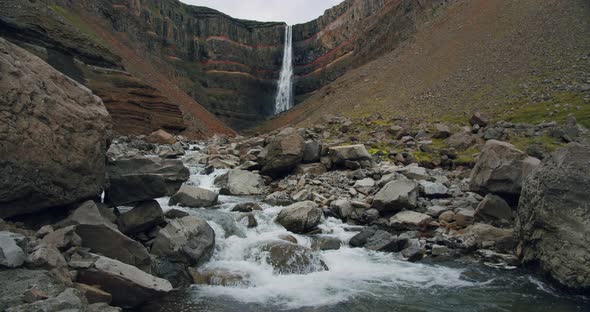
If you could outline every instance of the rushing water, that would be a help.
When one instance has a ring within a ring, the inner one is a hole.
[[[285,39],[282,66],[278,83],[278,90],[275,103],[275,115],[291,108],[293,104],[292,93],[293,95],[292,86],[293,71],[292,50],[292,27],[287,25],[285,29]]]
[[[300,244],[310,247],[312,241],[309,237],[293,234],[273,221],[282,208],[263,204],[257,198],[220,196],[220,205],[214,210],[178,208],[206,219],[216,232],[216,248],[214,256],[203,268],[220,269],[247,275],[250,285],[241,287],[197,286],[173,293],[157,302],[145,307],[145,312],[166,311],[327,311],[522,311],[528,312],[545,311],[549,312],[590,311],[590,301],[583,298],[564,295],[538,279],[519,270],[502,270],[468,262],[410,263],[397,259],[394,254],[374,252],[360,248],[349,248],[346,243],[354,234],[351,227],[331,217],[321,223],[323,235],[340,239],[344,244],[340,250],[318,251],[330,270],[303,275],[274,275],[271,265],[260,261],[248,251],[259,243],[278,238],[283,234],[289,234],[297,238]],[[240,223],[220,216],[239,215],[229,211],[236,203],[258,201],[265,210],[255,212],[258,227],[250,229]],[[201,167],[192,167],[191,181],[205,188],[214,189],[213,179],[225,171],[216,171],[211,175],[200,175]],[[158,200],[165,210],[172,208],[167,205],[168,197]],[[227,235],[230,230],[234,235]]]

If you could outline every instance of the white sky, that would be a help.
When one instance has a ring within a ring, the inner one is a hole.
[[[322,15],[326,9],[333,7],[343,0],[179,0],[182,2],[193,5],[210,7],[236,18],[247,19],[261,21],[275,21],[286,22],[291,25],[310,21]]]

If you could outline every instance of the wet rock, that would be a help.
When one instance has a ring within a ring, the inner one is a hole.
[[[298,244],[298,243],[297,239],[293,236],[288,234],[281,234],[280,236],[279,234],[279,239],[289,242],[293,243],[294,244]]]
[[[234,169],[225,174],[218,177],[214,181],[217,186],[221,188],[220,193],[224,195],[233,195],[237,196],[250,195],[259,195],[262,193],[262,189],[264,185],[264,181],[260,175],[249,171]]]
[[[417,203],[417,196],[418,190],[416,182],[409,180],[397,180],[386,184],[374,197],[372,204],[372,207],[380,211],[395,212],[406,208],[409,209],[416,207]]]
[[[243,229],[236,220],[236,216],[234,213],[217,210],[211,210],[199,209],[192,211],[191,215],[199,218],[205,221],[210,222],[214,222],[215,224],[220,226],[224,233],[224,237],[228,238],[234,235],[243,238],[247,237]]]
[[[234,206],[234,208],[232,208],[232,211],[237,212],[244,212],[261,211],[263,210],[261,206],[259,204],[251,202],[247,202],[245,203],[240,203]]]
[[[283,191],[278,191],[268,195],[264,200],[267,203],[271,205],[280,206],[286,206],[290,205],[294,202],[290,195],[287,193]]]
[[[449,254],[450,251],[448,247],[441,245],[436,245],[436,244],[432,246],[431,253],[433,257],[445,256]]]
[[[254,228],[258,226],[258,223],[253,213],[245,213],[243,214],[237,218],[237,221],[242,224],[249,228]]]
[[[198,208],[203,207],[208,207],[216,205],[218,201],[218,195],[216,192],[198,187],[189,185],[183,185],[178,191],[177,193],[170,197],[169,205],[176,205],[184,207]]]
[[[296,129],[292,128],[286,128],[273,138],[266,147],[263,153],[264,157],[261,163],[262,166],[261,173],[275,178],[288,174],[294,169],[296,165],[302,161],[305,145],[303,139]]]
[[[315,272],[328,270],[328,268],[319,255],[315,254],[309,249],[305,247],[284,241],[272,241],[263,244],[255,248],[252,252],[258,257],[268,262],[273,268],[275,273],[280,274],[307,274]]]
[[[371,250],[387,252],[399,252],[407,247],[408,239],[402,239],[388,232],[381,230],[377,230],[372,236],[368,238],[366,243],[364,247]]]
[[[201,285],[221,286],[228,287],[248,287],[251,283],[247,280],[249,279],[249,275],[245,273],[238,272],[221,269],[198,269],[190,268],[189,271],[195,285]]]
[[[168,219],[175,219],[182,218],[190,215],[189,214],[189,213],[182,210],[176,209],[170,209],[172,210],[168,210],[165,214],[165,217]]]
[[[323,214],[322,210],[318,208],[314,202],[308,201],[296,203],[282,209],[277,218],[277,222],[291,232],[304,234],[309,232],[316,228],[320,222]]]
[[[84,86],[60,73],[51,66],[36,56],[0,37],[0,110],[2,114],[0,122],[0,153],[2,173],[0,177],[0,218],[30,214],[54,207],[62,207],[82,200],[99,196],[105,181],[105,155],[111,127],[111,119],[102,101]]]
[[[463,241],[464,247],[471,250],[494,247],[499,251],[512,253],[516,245],[516,241],[513,235],[513,229],[505,229],[497,228],[491,225],[485,224],[477,223],[467,227],[459,236]]]
[[[510,144],[505,142],[489,140],[483,149],[478,161],[471,174],[470,181],[470,189],[475,192],[482,194],[492,193],[503,197],[510,200],[516,198],[520,195],[523,180],[531,173],[533,169],[539,165],[540,161],[536,158],[530,157]]]
[[[164,214],[158,202],[154,200],[141,202],[132,209],[119,216],[118,220],[119,229],[126,234],[133,234],[147,231],[158,225],[162,224],[164,221]]]
[[[172,261],[186,263],[192,265],[198,264],[207,260],[212,256],[215,242],[215,234],[212,228],[203,220],[193,216],[189,216],[179,219],[171,220],[167,226],[159,231],[152,245],[151,253],[158,256],[167,258]]]
[[[375,227],[369,227],[364,229],[359,233],[350,239],[349,244],[353,247],[364,247],[368,240],[370,238],[377,232],[377,228]]]
[[[107,168],[109,177],[110,184],[105,193],[105,202],[115,206],[138,202],[173,195],[189,177],[190,173],[180,160],[163,160],[156,158],[139,157],[132,159],[126,159],[110,162]]]
[[[360,144],[359,145],[339,146],[334,147],[330,147],[328,150],[329,155],[333,164],[341,166],[345,166],[345,162],[366,161],[370,161],[372,158],[370,154],[366,149],[364,145]]]
[[[23,250],[18,244],[16,240],[20,239],[16,236],[22,236],[22,235],[10,232],[0,232],[0,267],[14,268],[19,267],[23,264],[26,258],[25,252]]]
[[[512,254],[506,254],[500,253],[490,250],[485,249],[477,250],[476,254],[480,257],[487,263],[491,263],[500,265],[505,266],[509,266],[514,267],[520,265],[520,259]]]
[[[433,218],[425,214],[420,213],[412,211],[402,211],[390,218],[389,223],[390,227],[397,230],[425,230],[432,226]]]
[[[311,249],[316,250],[320,250],[324,251],[329,250],[337,250],[341,248],[342,243],[339,239],[331,237],[318,237],[313,240]]]
[[[421,247],[419,243],[415,244],[410,244],[406,249],[402,250],[402,255],[407,261],[412,262],[417,262],[423,259],[425,254],[425,248]]]
[[[510,206],[500,197],[492,194],[488,194],[478,206],[475,212],[475,221],[479,221],[496,223],[511,224],[514,217],[513,212]]]
[[[590,268],[589,264],[590,254],[590,194],[588,188],[590,184],[590,147],[574,143],[557,151],[540,166],[525,180],[522,195],[518,206],[517,235],[521,243],[523,262],[532,265],[538,264],[537,268],[550,276],[561,285],[580,292],[588,291],[590,287]]]
[[[147,301],[153,300],[172,290],[171,284],[167,281],[151,275],[135,267],[116,260],[111,259],[97,255],[90,255],[93,257],[91,266],[78,272],[78,282],[90,285],[97,285],[103,290],[112,295],[112,304],[118,306],[126,308],[131,308],[136,307]]]
[[[163,130],[158,130],[153,132],[145,138],[146,142],[158,144],[166,144],[171,145],[177,143],[177,141],[175,137],[169,133]]]

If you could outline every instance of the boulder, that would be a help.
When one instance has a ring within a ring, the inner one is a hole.
[[[191,265],[195,265],[208,260],[212,256],[215,242],[215,233],[209,224],[201,219],[193,216],[189,216],[179,219],[171,220],[167,226],[159,231],[152,245],[151,253],[158,256],[166,258],[171,261],[185,263]]]
[[[400,252],[405,248],[408,241],[407,239],[400,239],[396,236],[388,232],[381,230],[377,230],[372,236],[368,238],[364,247],[371,250],[387,252]]]
[[[489,122],[489,118],[485,115],[479,112],[477,112],[473,114],[469,121],[469,122],[471,126],[475,126],[476,125],[481,127],[482,128],[487,126]]]
[[[105,195],[105,202],[111,205],[115,206],[133,203],[172,195],[180,188],[183,183],[189,179],[190,173],[180,160],[164,160],[157,158],[138,157],[131,159],[124,159],[111,162],[107,166],[110,185],[106,190]]]
[[[41,242],[59,249],[63,251],[67,250],[72,247],[81,246],[81,238],[77,235],[76,231],[76,226],[72,225],[55,231],[48,234],[41,240]]]
[[[492,140],[488,140],[470,176],[470,189],[475,192],[482,194],[492,193],[509,200],[517,199],[520,194],[523,180],[540,164],[540,160],[528,156],[509,143]]]
[[[93,259],[91,265],[87,268],[80,269],[78,273],[78,282],[90,285],[96,285],[112,295],[112,304],[126,308],[134,308],[148,301],[153,300],[171,291],[173,286],[168,281],[151,275],[135,267],[113,259],[97,255],[91,255]]]
[[[271,140],[263,152],[264,156],[261,162],[262,168],[260,173],[276,178],[288,174],[294,169],[296,165],[302,161],[305,145],[303,137],[299,134],[297,130],[293,128],[285,128]]]
[[[324,251],[329,250],[337,250],[341,248],[342,244],[342,243],[338,238],[330,237],[318,237],[313,240],[312,245],[312,247],[311,245],[312,250],[320,250]]]
[[[23,250],[18,244],[19,236],[23,236],[22,235],[10,232],[0,232],[0,267],[14,268],[19,267],[23,264],[26,258],[25,252]]]
[[[452,135],[448,138],[446,140],[447,145],[452,148],[459,150],[465,150],[469,148],[477,143],[477,138],[469,132],[462,131],[456,133]]]
[[[348,200],[344,199],[337,199],[339,200],[332,201],[330,204],[330,210],[334,216],[344,221],[347,221],[351,216],[354,210],[352,203]]]
[[[464,248],[472,250],[484,248],[488,248],[493,246],[499,251],[507,253],[513,253],[516,246],[516,240],[514,237],[512,229],[501,229],[487,224],[477,223],[467,227],[459,236],[463,240]]]
[[[390,218],[389,223],[390,227],[396,230],[408,231],[409,230],[425,230],[432,226],[433,218],[428,215],[412,211],[402,211]]]
[[[271,205],[280,206],[286,206],[291,205],[294,201],[288,193],[284,191],[277,191],[272,193],[265,197],[264,202],[265,202]]]
[[[375,227],[368,227],[362,230],[362,231],[351,238],[349,242],[349,245],[353,247],[364,247],[367,243],[370,238],[377,232],[377,228]]]
[[[451,131],[449,126],[445,124],[435,124],[435,131],[433,135],[434,138],[440,139],[444,139],[448,138],[451,134]]]
[[[449,195],[449,191],[447,187],[443,184],[442,183],[425,181],[423,180],[424,181],[419,181],[420,191],[425,197],[434,198],[439,198],[448,197]]]
[[[178,191],[177,193],[170,197],[169,204],[170,206],[176,205],[184,207],[198,208],[203,207],[208,207],[216,205],[218,201],[218,195],[216,192],[198,187],[189,185],[183,185]]]
[[[356,181],[354,185],[355,190],[365,195],[367,195],[371,194],[374,188],[375,188],[376,182],[371,178],[367,178]]]
[[[83,203],[70,213],[70,215],[64,220],[58,223],[59,227],[65,227],[73,225],[85,224],[94,225],[101,225],[103,224],[116,229],[116,225],[109,220],[104,217],[96,203],[90,200]]]
[[[579,292],[590,293],[590,193],[588,189],[590,185],[590,147],[573,143],[557,151],[550,157],[525,180],[518,208],[517,226],[516,231],[521,244],[523,263],[534,265],[561,285]]]
[[[158,225],[162,224],[164,221],[164,213],[158,202],[154,200],[141,202],[132,209],[120,215],[117,221],[120,231],[126,234],[133,234],[143,232],[151,229]]]
[[[214,182],[220,188],[220,194],[227,195],[243,196],[246,195],[258,195],[262,194],[262,189],[264,186],[264,182],[262,178],[259,174],[244,170],[234,169],[216,178]]]
[[[167,211],[166,210],[165,216],[166,218],[171,219],[175,219],[182,218],[190,215],[189,214],[189,213],[185,211],[178,209],[171,209]]]
[[[416,181],[406,180],[398,180],[387,183],[375,196],[372,203],[372,207],[382,212],[395,212],[404,209],[411,209],[416,207],[417,203],[418,189]]]
[[[479,221],[497,223],[511,224],[514,217],[512,209],[501,197],[494,195],[488,194],[478,206],[475,212],[475,221]]]
[[[62,74],[36,56],[0,38],[0,132],[0,167],[3,171],[0,175],[0,218],[35,213],[48,208],[67,205],[99,196],[105,183],[105,155],[111,127],[111,119],[102,101],[87,88]]]
[[[320,222],[323,214],[322,210],[313,202],[309,201],[305,201],[303,202],[295,203],[281,210],[277,218],[277,222],[293,233],[298,233],[305,234],[316,228]]]
[[[166,144],[171,145],[177,143],[177,141],[175,137],[169,133],[163,130],[158,130],[153,132],[145,138],[146,141],[150,143],[161,144]]]
[[[305,143],[302,161],[305,163],[315,163],[320,161],[322,146],[320,142],[314,141],[309,141]]]
[[[118,260],[122,262],[136,267],[150,273],[151,261],[149,253],[143,245],[136,241],[126,236],[119,231],[105,225],[89,225],[83,224],[77,226],[75,232],[80,237],[82,247],[89,248],[92,252],[99,253],[107,257]]]
[[[281,240],[268,242],[256,247],[251,250],[255,257],[268,263],[273,267],[275,273],[280,274],[307,274],[315,272],[328,270],[328,268],[319,255],[315,254],[311,249]]]
[[[235,205],[233,209],[232,207],[232,211],[237,212],[244,212],[246,213],[254,211],[261,211],[263,210],[261,206],[259,204],[252,202],[247,202],[245,203],[240,203]]]
[[[327,150],[333,164],[341,166],[345,165],[346,161],[370,161],[372,158],[370,154],[367,150],[364,145],[361,144],[357,145],[341,146],[331,147]]]
[[[189,271],[195,285],[201,285],[221,286],[228,287],[242,287],[244,288],[250,286],[251,283],[248,281],[249,275],[245,273],[238,272],[221,269],[199,269],[189,268]]]

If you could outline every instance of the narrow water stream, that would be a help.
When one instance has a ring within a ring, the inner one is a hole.
[[[498,311],[565,311],[590,311],[590,302],[582,298],[563,294],[521,270],[505,270],[490,268],[483,265],[458,261],[410,263],[397,259],[394,254],[369,251],[365,249],[347,247],[347,241],[357,233],[350,231],[352,227],[332,218],[323,221],[321,227],[323,235],[340,239],[344,244],[339,250],[317,251],[330,270],[301,275],[280,275],[273,273],[273,268],[251,252],[252,247],[269,240],[278,240],[281,235],[287,234],[296,237],[300,245],[311,247],[311,238],[291,233],[273,221],[282,208],[262,203],[259,198],[220,196],[220,205],[212,209],[189,209],[168,206],[168,197],[159,200],[164,210],[174,208],[183,210],[206,219],[216,232],[216,249],[213,258],[201,268],[208,269],[219,269],[247,276],[248,284],[232,287],[196,285],[186,290],[175,292],[158,302],[145,307],[144,311],[303,311]],[[265,210],[254,212],[259,226],[250,229],[233,219],[239,214],[230,211],[237,202],[258,202]],[[199,174],[203,167],[191,167],[191,181],[205,188],[214,189],[213,179],[225,171],[219,170],[210,175]]]
[[[277,84],[278,89],[275,102],[275,115],[291,108],[293,104],[293,86],[292,88],[293,80],[293,69],[292,26],[287,25],[285,28],[285,37],[284,48],[281,72]]]

